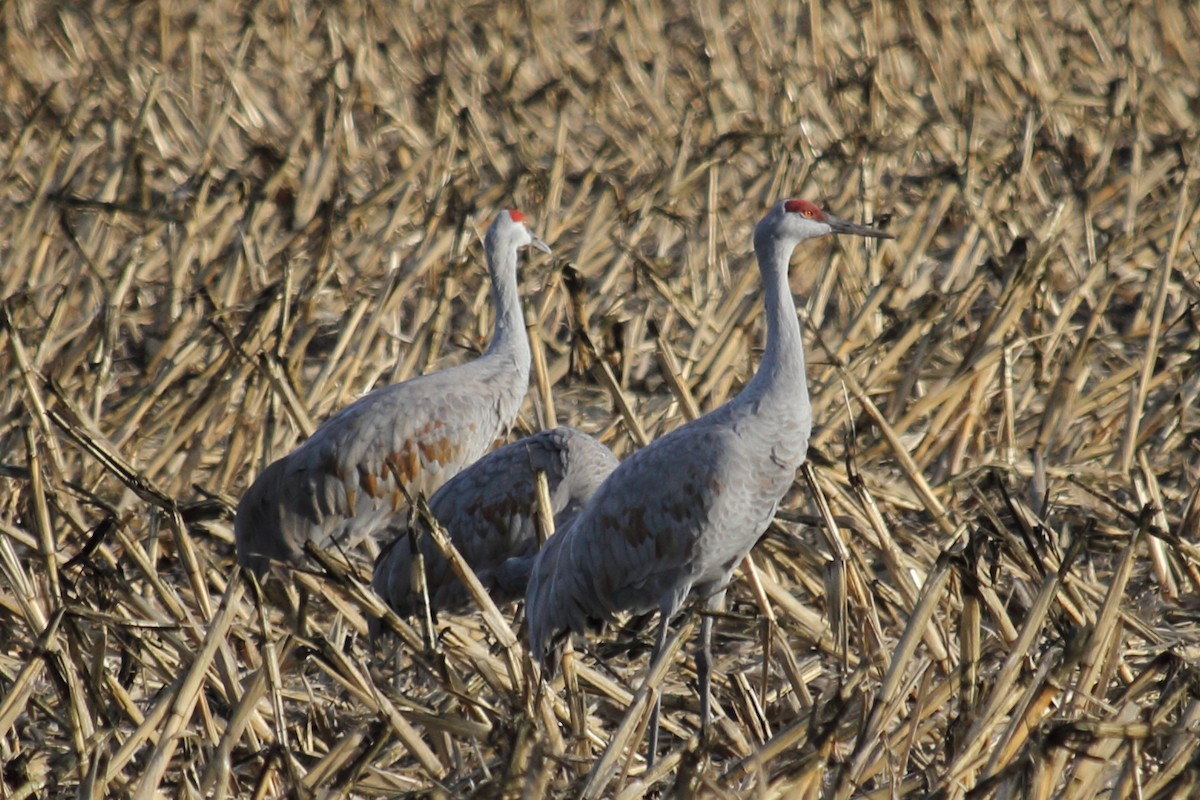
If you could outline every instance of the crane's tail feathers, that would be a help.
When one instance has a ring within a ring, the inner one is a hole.
[[[238,562],[240,566],[260,580],[264,579],[269,569],[270,563],[269,559],[257,553],[244,550],[238,551]]]

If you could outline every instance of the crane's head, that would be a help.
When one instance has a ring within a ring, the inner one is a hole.
[[[832,233],[847,234],[875,238],[895,238],[890,234],[879,229],[851,222],[826,213],[810,201],[799,199],[788,199],[779,202],[758,225],[762,232],[796,243]]]
[[[506,209],[499,213],[489,228],[485,237],[485,245],[489,250],[513,248],[518,250],[528,247],[533,247],[547,254],[551,254],[551,250],[545,242],[531,232],[525,223],[525,216],[517,209]]]

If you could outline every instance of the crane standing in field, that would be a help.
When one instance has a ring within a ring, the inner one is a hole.
[[[239,563],[262,575],[272,560],[295,562],[309,540],[321,548],[337,541],[349,546],[382,531],[406,502],[402,490],[432,492],[462,468],[480,457],[509,429],[528,388],[531,357],[517,285],[518,250],[531,246],[550,254],[548,245],[529,231],[519,210],[500,211],[484,237],[484,250],[491,281],[495,320],[492,341],[485,353],[471,362],[372,391],[334,415],[294,451],[270,464],[240,499],[235,520],[235,537]]]
[[[536,472],[545,473],[551,510],[556,530],[569,523],[619,463],[609,448],[592,437],[570,427],[560,427],[530,435],[488,454],[449,480],[429,500],[429,509],[497,603],[523,598],[539,543],[536,521],[538,510]],[[417,590],[412,583],[412,554],[407,531],[400,528],[398,537],[382,552],[376,562],[371,586],[397,614],[408,615],[419,609]],[[467,592],[432,539],[423,536],[418,546],[423,558],[431,609],[436,610],[464,606],[468,600]]]
[[[788,264],[794,249],[801,241],[833,233],[892,239],[883,231],[838,219],[805,200],[782,200],[755,227],[754,248],[762,278],[767,325],[767,345],[758,371],[737,397],[712,412],[668,434],[624,460],[571,525],[552,537],[539,553],[528,586],[526,608],[532,653],[545,662],[559,636],[612,620],[617,612],[643,613],[658,609],[660,616],[651,663],[657,659],[665,643],[669,621],[691,593],[705,601],[709,611],[720,609],[732,572],[767,527],[805,458],[812,421],[800,327],[788,283]],[[696,663],[700,687],[701,732],[709,727],[712,615],[704,615]],[[656,756],[660,700],[656,698],[650,721],[648,763]]]

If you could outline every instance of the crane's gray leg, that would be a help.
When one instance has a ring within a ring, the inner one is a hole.
[[[701,623],[700,644],[696,655],[700,697],[700,730],[702,739],[707,738],[711,715],[711,697],[710,693],[711,667],[711,637],[713,620],[711,616],[705,615]]]
[[[712,661],[711,644],[714,619],[712,613],[723,609],[725,592],[722,590],[708,599],[705,605],[707,613],[703,616],[701,623],[700,641],[696,657],[700,696],[700,733],[702,742],[707,742],[711,720],[711,669]]]
[[[657,751],[659,730],[659,718],[661,702],[661,689],[657,692],[651,715],[649,725],[649,745],[646,760],[647,770],[653,766]],[[668,609],[660,609],[660,620],[647,674],[651,671],[664,651],[667,636],[670,613]]]

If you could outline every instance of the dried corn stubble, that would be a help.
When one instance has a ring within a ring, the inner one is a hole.
[[[730,7],[527,3],[518,9],[263,6],[5,7],[0,150],[0,311],[0,571],[0,792],[20,796],[204,791],[223,796],[309,789],[367,797],[405,793],[639,796],[650,777],[706,794],[1015,796],[1091,797],[1098,788],[1182,796],[1196,783],[1196,707],[1187,688],[1200,646],[1195,520],[1199,416],[1195,162],[1200,18],[1190,5],[1046,2],[993,8],[949,3]],[[306,601],[258,606],[232,579],[231,504],[258,470],[367,388],[461,360],[485,341],[491,320],[478,237],[496,207],[520,205],[584,283],[573,299],[558,276],[527,268],[522,276],[544,365],[521,424],[552,418],[599,434],[621,453],[726,400],[751,373],[762,331],[748,232],[770,201],[802,195],[854,216],[889,215],[898,240],[874,251],[856,242],[815,245],[796,257],[815,410],[812,481],[800,482],[754,555],[757,579],[738,578],[716,640],[715,705],[723,714],[710,749],[697,748],[693,662],[681,654],[661,678],[667,751],[648,777],[634,748],[607,749],[636,739],[647,634],[616,630],[575,655],[575,725],[559,682],[542,689],[478,616],[443,617],[434,653],[409,629],[397,683],[362,635],[370,603],[351,569],[304,575]],[[594,370],[570,371],[572,354],[587,351]]]

